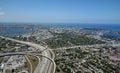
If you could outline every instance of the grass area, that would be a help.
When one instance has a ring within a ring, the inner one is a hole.
[[[32,65],[33,71],[34,73],[34,71],[37,66],[39,62],[38,58],[32,56],[28,56],[29,59]]]
[[[5,73],[11,73],[13,72],[9,69],[7,69]]]
[[[22,70],[22,67],[18,67],[15,69],[11,69],[13,70],[7,69],[6,69],[5,73],[17,73]]]
[[[29,73],[30,71],[30,67],[31,69],[29,62],[27,62],[29,61],[25,62],[25,66],[27,69]]]
[[[3,60],[3,57],[0,57],[0,64]]]

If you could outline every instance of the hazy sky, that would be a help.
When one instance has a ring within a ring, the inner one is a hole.
[[[118,23],[119,25],[120,21],[120,0],[0,0],[0,22],[27,22],[50,23]]]

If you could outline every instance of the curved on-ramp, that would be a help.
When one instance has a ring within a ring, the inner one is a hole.
[[[29,54],[25,52],[26,53],[22,52],[18,52],[16,53],[8,53],[0,54],[0,57],[8,56],[19,55],[27,55],[37,57],[38,56],[46,58],[51,61],[54,65],[55,68],[56,66],[56,65],[54,61],[54,60],[47,56],[45,56],[41,54],[36,55],[34,54],[29,53]],[[32,69],[31,72],[32,73]],[[55,71],[55,70],[54,69],[54,71]]]
[[[47,73],[46,68],[49,68],[47,66],[48,63],[51,63],[48,61],[48,59],[51,60],[54,63],[54,70],[53,70],[53,73],[55,73],[56,65],[54,61],[53,58],[51,59],[51,54],[52,54],[52,56],[54,56],[54,53],[52,52],[52,50],[49,49],[49,50],[45,50],[45,51],[42,50],[46,49],[46,48],[38,44],[32,43],[31,42],[20,41],[20,40],[12,39],[13,38],[3,37],[3,36],[0,36],[1,38],[4,38],[8,40],[11,40],[11,41],[18,42],[18,43],[25,44],[33,47],[40,50],[40,51],[43,51],[42,54],[44,57],[42,57],[42,61],[43,63],[40,64],[40,62],[35,70],[35,73]],[[46,58],[48,58],[47,60]],[[47,57],[45,58],[45,57]],[[50,67],[52,67],[50,66]]]

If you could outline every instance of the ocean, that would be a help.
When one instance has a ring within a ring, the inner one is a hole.
[[[47,25],[59,27],[75,27],[80,28],[78,27],[83,28],[95,28],[109,30],[119,30],[120,32],[120,24],[79,24],[75,23],[77,24],[67,23],[65,24],[61,23],[63,24],[59,23],[54,24],[50,23],[52,24],[48,23],[50,24],[37,24],[38,25],[45,25],[46,26]],[[0,31],[0,35],[18,35],[30,32],[33,30],[21,28],[6,28],[7,29],[3,29],[1,33]],[[119,35],[117,34],[118,35],[111,33],[105,33],[106,35],[111,36],[115,36],[120,37],[120,33]],[[8,22],[7,25],[5,23],[4,26],[7,26],[9,27],[9,26]],[[16,25],[14,24],[9,24],[11,25]],[[22,23],[21,24],[17,24],[17,25],[21,25]],[[34,25],[33,22],[32,25]],[[28,27],[30,25],[29,23]],[[1,27],[1,23],[0,25]],[[27,24],[26,23],[26,25],[27,25]],[[4,25],[2,25],[2,26],[3,26]],[[2,30],[2,27],[1,28]],[[35,25],[36,25],[36,24],[35,24]]]
[[[7,29],[2,29],[2,32],[1,30],[0,35],[10,36],[14,36],[23,34],[33,31],[29,29],[17,28],[5,28]]]
[[[71,24],[53,24],[54,26],[63,27],[75,27],[88,28],[96,28],[110,30],[120,30],[120,24],[73,24],[69,23]]]

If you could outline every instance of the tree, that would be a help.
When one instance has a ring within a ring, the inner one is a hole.
[[[14,71],[16,70],[12,69],[12,73],[14,73]]]

